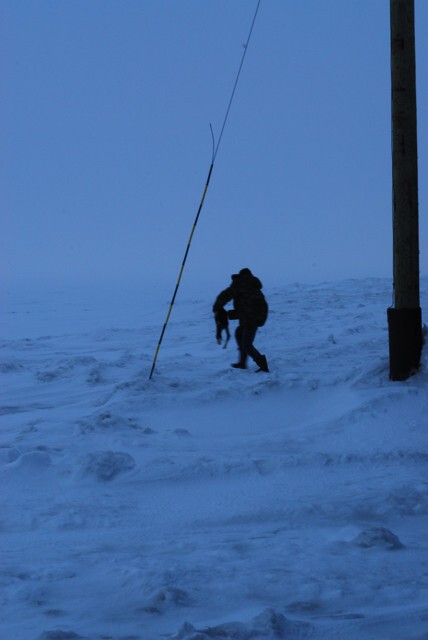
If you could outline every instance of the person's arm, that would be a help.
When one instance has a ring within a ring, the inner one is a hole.
[[[231,286],[221,292],[217,297],[213,306],[214,313],[217,309],[222,308],[229,302],[233,299],[234,293],[232,287],[233,286]]]

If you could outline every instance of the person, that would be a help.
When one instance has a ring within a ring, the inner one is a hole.
[[[242,369],[247,368],[247,359],[249,355],[258,366],[258,372],[269,372],[266,356],[260,353],[253,344],[258,328],[264,325],[268,314],[268,306],[262,291],[262,283],[257,277],[253,275],[249,268],[242,268],[238,274],[231,275],[232,281],[229,287],[222,291],[217,297],[213,306],[214,315],[228,303],[233,300],[233,310],[228,312],[228,319],[239,319],[239,324],[235,332],[235,336],[239,353],[239,360],[231,367]]]

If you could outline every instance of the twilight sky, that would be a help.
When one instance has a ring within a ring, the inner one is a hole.
[[[2,0],[0,7],[1,89],[0,102],[2,143],[0,147],[2,231],[1,260],[2,285],[130,281],[174,287],[211,162],[210,122],[218,137],[257,1],[249,0]],[[263,0],[182,281],[227,286],[230,274],[246,265],[268,285],[362,276],[391,276],[392,246],[389,0]],[[428,274],[428,179],[428,0],[416,0],[421,273]]]

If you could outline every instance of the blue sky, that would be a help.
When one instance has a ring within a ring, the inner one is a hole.
[[[7,287],[18,283],[120,282],[130,281],[174,287],[211,161],[210,122],[218,137],[257,1],[253,0],[5,0],[0,4],[1,40],[1,144],[2,278]],[[248,265],[268,286],[293,281],[319,281],[345,277],[392,276],[392,246],[389,1],[383,0],[263,0],[182,282],[225,287],[231,272]],[[416,0],[421,271],[427,275],[428,140],[428,1]]]

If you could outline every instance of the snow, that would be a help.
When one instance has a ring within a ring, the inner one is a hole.
[[[236,356],[233,338],[225,350],[216,344],[211,305],[218,291],[179,294],[151,382],[147,378],[169,303],[161,292],[84,290],[2,293],[0,482],[2,486],[0,584],[0,638],[7,640],[133,640],[277,639],[420,639],[428,637],[428,404],[426,356],[419,374],[402,383],[389,381],[386,309],[392,300],[389,280],[373,278],[316,284],[287,284],[266,290],[271,315],[254,343],[268,358],[271,373],[255,373],[255,364],[245,371],[229,368]],[[428,304],[422,300],[424,318]]]

